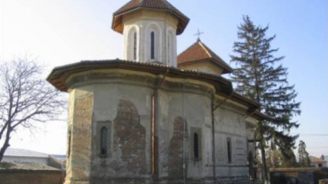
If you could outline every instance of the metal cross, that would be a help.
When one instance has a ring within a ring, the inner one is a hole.
[[[200,36],[205,33],[203,32],[202,32],[198,29],[196,33],[195,32],[194,36],[198,36],[197,37],[198,42],[200,40]]]

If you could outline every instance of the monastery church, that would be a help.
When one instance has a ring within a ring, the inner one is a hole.
[[[234,92],[231,82],[221,76],[232,72],[232,68],[199,39],[181,54],[177,55],[177,35],[182,34],[190,19],[166,0],[132,0],[113,13],[112,29],[124,37],[124,52],[123,59],[88,61],[83,61],[54,68],[47,80],[59,90],[69,93],[68,122],[68,143],[66,175],[65,184],[228,184],[249,184],[253,164],[249,160],[254,152],[253,137],[256,123],[267,117],[260,113],[258,104]]]

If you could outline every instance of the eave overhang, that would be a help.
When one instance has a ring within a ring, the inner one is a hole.
[[[232,87],[231,82],[226,79],[222,77],[204,73],[191,71],[185,71],[174,67],[170,67],[165,65],[146,63],[137,63],[132,61],[128,61],[116,59],[117,60],[107,60],[87,61],[83,61],[79,62],[54,68],[47,78],[48,81],[60,91],[67,91],[69,87],[66,83],[66,81],[71,75],[82,72],[94,70],[115,69],[123,69],[143,72],[147,72],[151,74],[160,75],[166,75],[170,77],[173,77],[198,80],[209,83],[215,86],[218,91],[222,92],[227,94],[232,92]]]
[[[220,76],[200,72],[185,70],[158,64],[146,63],[137,63],[132,61],[128,61],[116,59],[117,60],[105,60],[87,61],[83,61],[62,66],[57,67],[53,69],[46,80],[59,90],[62,91],[67,92],[70,87],[67,81],[71,76],[77,74],[90,71],[102,70],[111,69],[120,69],[129,70],[137,72],[144,72],[155,75],[163,75],[174,78],[183,79],[189,79],[207,83],[214,86],[217,94],[222,95],[229,98],[229,99],[248,107],[247,113],[251,114],[253,116],[257,119],[265,119],[270,118],[259,111],[258,112],[259,104],[234,92],[230,81]]]
[[[168,9],[160,9],[141,7],[137,7],[127,11],[121,12],[116,12],[113,14],[112,25],[112,29],[115,31],[119,33],[123,33],[124,28],[123,23],[123,16],[136,12],[142,10],[150,10],[154,11],[155,10],[161,12],[166,12],[177,18],[178,21],[177,30],[176,34],[179,35],[183,33],[188,24],[190,19],[186,16],[184,14],[175,12]]]

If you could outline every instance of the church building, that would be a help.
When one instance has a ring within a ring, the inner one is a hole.
[[[69,94],[68,120],[68,142],[66,176],[65,184],[227,184],[249,184],[252,163],[248,161],[254,152],[254,129],[259,121],[266,118],[259,110],[258,104],[234,92],[231,81],[221,76],[232,72],[232,68],[199,39],[181,54],[177,55],[177,36],[182,34],[190,19],[166,0],[132,0],[113,13],[112,29],[123,36],[124,44],[123,59],[82,61],[54,68],[47,79],[56,88]]]

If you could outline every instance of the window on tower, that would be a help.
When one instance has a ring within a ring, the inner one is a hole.
[[[133,37],[133,60],[137,60],[137,34],[138,33],[134,32]]]
[[[155,34],[153,30],[150,35],[150,49],[151,59],[155,59]]]

